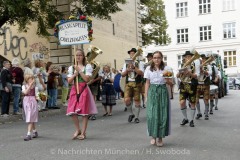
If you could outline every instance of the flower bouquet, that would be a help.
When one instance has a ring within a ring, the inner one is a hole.
[[[173,73],[170,71],[166,71],[168,70],[164,71],[163,76],[165,78],[172,78],[173,77]]]
[[[47,101],[48,96],[47,95],[45,92],[38,92],[37,95],[37,100],[44,101],[44,102]]]

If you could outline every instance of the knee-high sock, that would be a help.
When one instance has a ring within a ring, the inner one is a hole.
[[[196,104],[197,112],[200,113],[201,113],[200,107],[200,103],[199,102]]]
[[[191,109],[191,121],[194,120],[194,116],[195,116],[196,109]]]
[[[136,108],[135,107],[136,111],[136,118],[139,118],[140,110],[140,106],[135,106]]]
[[[208,115],[209,109],[209,103],[207,104],[205,104],[205,115]]]
[[[214,105],[213,100],[210,100],[210,110],[212,110]]]
[[[145,99],[143,95],[142,97],[142,106],[146,105],[145,104]]]
[[[127,109],[128,107],[131,114],[132,115],[133,115],[132,102],[128,105],[126,105]]]
[[[184,108],[182,108],[181,111],[183,115],[184,119],[188,120],[187,119],[187,111],[186,107]]]
[[[216,98],[215,101],[215,107],[217,107],[218,103],[218,98]]]

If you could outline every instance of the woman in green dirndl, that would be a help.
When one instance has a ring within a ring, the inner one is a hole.
[[[165,85],[172,85],[172,78],[163,76],[164,75],[170,71],[171,71],[171,68],[165,65],[163,61],[163,56],[161,52],[157,51],[153,53],[153,63],[145,69],[144,78],[146,78],[145,93],[145,97],[147,97],[147,122],[148,134],[152,137],[151,142],[152,145],[156,145],[160,147],[164,145],[162,139],[166,136],[170,135],[170,101],[168,93],[167,86]]]

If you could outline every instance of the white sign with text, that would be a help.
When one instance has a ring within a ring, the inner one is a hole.
[[[58,26],[59,30],[58,37],[59,37],[59,41],[60,45],[67,45],[84,44],[89,43],[88,28],[87,22],[83,21],[71,21],[64,23]]]

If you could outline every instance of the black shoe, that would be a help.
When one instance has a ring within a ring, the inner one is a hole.
[[[136,116],[134,115],[129,115],[128,122],[132,122],[133,118]]]
[[[211,111],[208,113],[213,114],[213,110],[209,110]]]
[[[144,103],[141,108],[146,108]]]
[[[205,120],[209,120],[209,116],[207,115],[205,115]]]
[[[184,125],[188,123],[189,122],[188,119],[183,119],[182,123],[179,125]]]
[[[198,115],[197,113],[196,119],[200,119],[202,116],[202,114],[200,112]]]
[[[90,115],[89,114],[88,119],[91,119],[92,115]]]
[[[60,109],[60,107],[54,106],[50,108],[54,109]]]
[[[137,123],[139,123],[140,122],[138,118],[135,118],[134,122]]]
[[[91,118],[91,120],[96,120],[96,116],[94,114]]]
[[[107,111],[104,115],[103,113],[103,117],[107,116],[108,114],[108,113]]]
[[[124,112],[128,111],[127,110],[127,107],[125,107]]]
[[[194,120],[190,121],[190,127],[194,127],[194,122],[192,121]]]
[[[218,110],[218,107],[216,105],[215,110]]]

